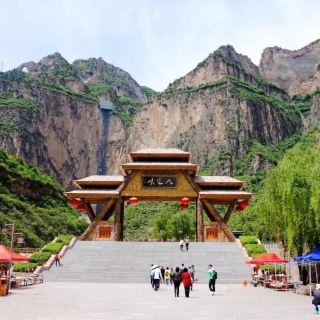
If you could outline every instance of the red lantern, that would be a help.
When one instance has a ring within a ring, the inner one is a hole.
[[[80,203],[77,208],[78,210],[78,211],[82,212],[85,211],[85,206],[84,205]]]
[[[73,198],[70,202],[71,205],[75,207],[77,207],[81,204],[80,203],[78,200],[74,199]]]
[[[181,199],[180,203],[184,205],[188,205],[190,203],[190,199],[186,197],[185,197]]]
[[[245,200],[243,202],[242,200],[239,204],[238,202],[238,205],[244,208],[248,206],[249,206],[249,202]]]
[[[189,205],[190,199],[186,197],[185,197],[181,199],[180,204],[180,209],[187,209]]]
[[[137,204],[139,201],[140,200],[136,197],[132,197],[128,199],[129,203],[132,204]]]
[[[236,206],[235,211],[240,212],[244,210],[245,208],[239,205],[240,206]]]

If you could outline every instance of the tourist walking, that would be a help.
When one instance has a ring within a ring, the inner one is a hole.
[[[154,288],[153,277],[154,279],[154,270],[159,266],[154,266],[152,263],[151,266],[149,270],[150,280],[152,288]]]
[[[193,267],[189,267],[188,270],[190,274],[192,282],[191,287],[190,288],[192,292],[193,289],[194,275],[192,268]]]
[[[158,290],[160,286],[160,282],[163,278],[162,277],[161,271],[159,267],[158,266],[155,270],[154,268],[154,274],[153,278],[154,290],[157,291],[158,291]]]
[[[56,253],[54,259],[56,267],[57,267],[59,263],[59,267],[60,265],[61,267],[60,256],[57,252],[57,255]]]
[[[212,293],[213,296],[215,292],[215,284],[217,277],[217,273],[211,264],[208,266],[209,282],[209,289]]]
[[[164,282],[165,276],[165,269],[162,265],[160,270],[161,270],[162,281]]]
[[[320,284],[317,284],[313,294],[314,296],[313,301],[312,299],[312,304],[314,304],[316,309],[316,313],[319,314],[320,310],[318,309],[318,305],[320,305]]]
[[[188,251],[189,247],[189,240],[188,236],[185,240],[186,251]]]
[[[174,272],[173,268],[171,268],[170,273],[170,285],[174,284],[173,283],[173,278]]]
[[[170,281],[170,275],[171,273],[169,267],[167,267],[165,271],[165,281],[166,285],[169,285]]]
[[[179,289],[181,281],[181,275],[179,267],[176,267],[175,271],[173,275],[174,291],[175,297],[179,297]]]
[[[181,239],[179,243],[180,251],[183,252],[184,250],[184,240]]]
[[[192,286],[192,281],[190,273],[189,273],[187,268],[184,268],[183,271],[182,276],[181,278],[184,286],[185,292],[185,297],[188,298],[189,296],[190,290],[191,284]]]

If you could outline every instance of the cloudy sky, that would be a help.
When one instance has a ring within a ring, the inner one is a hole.
[[[102,57],[107,61],[129,72],[140,84],[148,86],[156,90],[163,90],[168,84],[192,69],[210,53],[222,45],[229,44],[233,45],[237,51],[250,57],[258,65],[262,51],[266,47],[275,45],[293,50],[304,46],[320,37],[320,1],[316,0],[105,0],[0,0],[0,35],[1,39],[0,54],[0,66],[7,70],[27,61],[37,61],[43,57],[54,52],[60,52],[70,63],[78,58]]]

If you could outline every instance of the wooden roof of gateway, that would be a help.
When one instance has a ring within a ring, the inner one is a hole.
[[[252,193],[247,192],[239,190],[203,190],[199,192],[199,195],[200,199],[209,199],[228,203],[236,201],[246,200],[250,200],[253,196]]]
[[[142,149],[128,154],[130,159],[134,162],[137,161],[145,161],[149,159],[174,159],[178,160],[178,159],[182,160],[186,162],[190,162],[191,160],[192,155],[190,152],[186,152],[178,149],[172,148],[168,149],[156,148],[150,148],[146,149]]]
[[[72,181],[79,187],[84,186],[100,186],[98,187],[107,186],[118,186],[122,183],[124,182],[124,177],[119,175],[115,176],[111,175],[94,175],[81,179],[76,180]]]
[[[213,187],[217,186],[218,187],[222,186],[231,187],[237,187],[241,188],[242,187],[244,183],[241,181],[228,176],[198,176],[194,178],[194,182],[199,186],[208,186]]]
[[[186,162],[130,162],[132,163],[128,163],[120,165],[125,174],[128,174],[128,171],[133,170],[185,170],[192,171],[194,175],[196,173],[198,169],[198,165]]]
[[[66,196],[71,199],[76,198],[86,198],[94,200],[117,198],[119,197],[119,192],[116,190],[106,190],[96,189],[98,190],[90,189],[79,189],[81,190],[77,190],[66,192],[65,193]]]
[[[191,158],[191,153],[182,151],[177,149],[143,149],[129,154],[133,162],[126,163],[119,166],[122,171],[124,176],[120,175],[94,175],[81,179],[74,180],[75,185],[80,189],[64,193],[71,199],[75,198],[82,199],[82,201],[94,203],[102,203],[107,200],[122,197],[128,197],[128,194],[123,193],[124,188],[131,181],[130,174],[135,171],[140,171],[142,175],[164,175],[179,172],[183,172],[197,196],[201,199],[206,199],[218,204],[232,204],[238,201],[251,199],[252,194],[241,190],[244,184],[243,182],[228,176],[197,176],[199,166],[190,162]],[[143,194],[138,196],[142,199],[144,197],[158,200],[173,199],[172,191],[166,190],[159,188],[160,192],[155,194],[155,190]]]

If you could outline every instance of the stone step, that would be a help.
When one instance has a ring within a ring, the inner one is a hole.
[[[190,243],[190,250],[187,252],[180,252],[177,243],[168,242],[164,243],[154,242],[102,242],[78,241],[72,250],[69,250],[62,260],[62,266],[53,268],[44,274],[47,281],[96,282],[124,283],[141,282],[149,281],[149,268],[152,263],[170,267],[181,266],[182,262],[186,266],[194,265],[196,269],[195,277],[199,283],[208,282],[207,269],[207,264],[212,263],[218,272],[218,281],[225,283],[239,283],[250,276],[250,267],[244,263],[241,251],[236,243]]]

